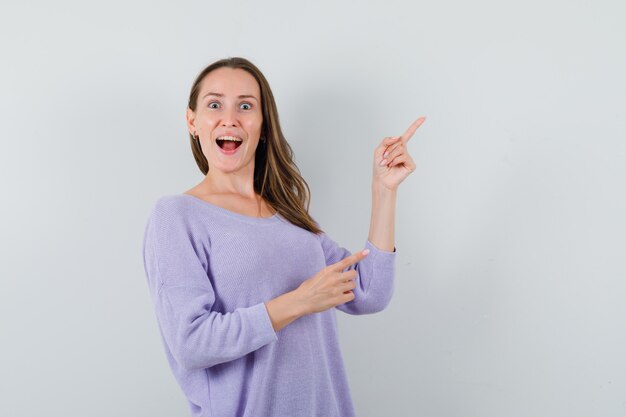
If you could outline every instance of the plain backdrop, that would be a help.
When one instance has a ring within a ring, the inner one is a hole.
[[[2,192],[0,286],[0,415],[4,417],[49,416],[187,416],[186,402],[165,360],[142,264],[142,238],[150,208],[159,196],[182,192],[203,179],[190,150],[183,111],[193,79],[204,66],[226,56],[245,56],[261,68],[273,88],[284,132],[294,150],[297,163],[312,192],[311,213],[333,239],[353,252],[361,248],[369,228],[371,168],[374,147],[386,136],[401,134],[417,116],[428,117],[408,145],[418,168],[399,187],[396,230],[397,262],[396,291],[389,308],[375,315],[351,316],[338,312],[342,348],[358,416],[500,417],[626,416],[626,79],[626,7],[622,1],[344,1],[19,2],[3,0],[0,4],[0,168]]]

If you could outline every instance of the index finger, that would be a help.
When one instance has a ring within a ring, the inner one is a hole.
[[[359,252],[353,254],[329,266],[332,269],[336,271],[341,271],[356,263],[365,257],[369,254],[369,249],[366,249]]]
[[[412,137],[415,132],[421,125],[425,120],[425,119],[424,115],[412,123],[409,127],[404,133],[401,137],[404,143],[405,142],[406,143]]]

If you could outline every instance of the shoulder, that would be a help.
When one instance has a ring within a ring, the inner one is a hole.
[[[220,227],[211,217],[204,214],[191,202],[183,196],[175,195],[166,195],[156,199],[153,204],[147,221],[146,230],[146,234],[149,238],[162,243],[168,241],[168,245],[179,246],[185,244],[190,241],[200,242],[209,240],[209,233]]]
[[[189,203],[184,197],[183,195],[178,195],[174,194],[172,195],[165,195],[158,198],[153,204],[150,213],[150,220],[157,223],[168,222],[179,222],[190,217],[192,209]]]
[[[185,206],[186,201],[184,200],[184,196],[179,194],[173,194],[169,195],[165,195],[158,198],[155,202],[153,208],[155,210],[175,210],[175,211],[183,209]]]

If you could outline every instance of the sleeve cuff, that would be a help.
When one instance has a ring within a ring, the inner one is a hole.
[[[247,309],[249,314],[249,318],[253,326],[255,334],[255,344],[259,346],[263,346],[279,339],[273,328],[269,314],[263,301]]]
[[[375,251],[382,254],[396,254],[397,252],[395,245],[393,251],[386,251],[378,248],[374,245],[367,238],[366,242],[365,247],[371,251],[369,252],[373,252]]]

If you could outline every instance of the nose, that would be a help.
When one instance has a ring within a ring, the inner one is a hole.
[[[236,111],[237,110],[232,107],[231,107],[224,109],[222,121],[222,126],[237,126],[238,124],[237,116]]]

